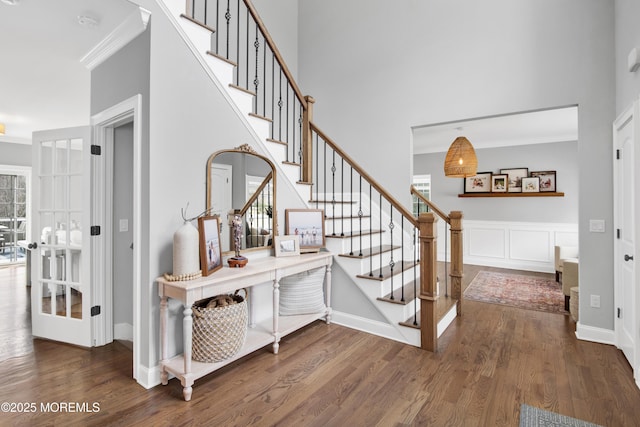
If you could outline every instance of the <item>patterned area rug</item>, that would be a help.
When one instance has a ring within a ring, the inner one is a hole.
[[[551,412],[547,411],[524,404],[521,405],[519,427],[601,427],[601,426],[577,419]]]
[[[531,276],[484,271],[480,271],[467,288],[464,294],[466,299],[488,303],[507,305],[527,309],[568,315],[564,308],[564,297],[560,284],[551,279]]]

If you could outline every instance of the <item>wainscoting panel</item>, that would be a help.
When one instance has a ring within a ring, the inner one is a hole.
[[[578,224],[514,222],[463,220],[463,255],[465,263],[505,268],[544,272],[554,272],[554,245],[578,246]],[[448,228],[445,232],[445,221],[438,221],[438,257],[440,261],[445,261],[445,245],[450,245]]]

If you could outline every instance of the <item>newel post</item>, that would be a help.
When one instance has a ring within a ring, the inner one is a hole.
[[[311,183],[313,179],[313,170],[312,166],[313,162],[312,141],[312,136],[311,123],[313,119],[313,105],[316,101],[313,97],[306,95],[305,99],[307,106],[303,111],[302,136],[302,151],[303,155],[302,164],[302,182]]]
[[[438,298],[437,285],[437,218],[433,213],[429,212],[419,214],[418,221],[420,234],[419,238],[420,244],[420,291],[421,309],[420,323],[421,335],[421,348],[433,352],[437,351],[437,320],[436,303]]]
[[[462,225],[463,215],[461,211],[453,211],[449,213],[450,221],[451,249],[451,271],[450,275],[451,279],[451,290],[452,298],[457,300],[457,314],[459,317],[462,313],[462,305],[463,296],[462,289],[463,267],[463,227]]]

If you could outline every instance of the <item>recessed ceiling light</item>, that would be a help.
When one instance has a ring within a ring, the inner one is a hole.
[[[21,1],[19,0],[0,0],[1,2],[11,6],[16,5]]]
[[[98,26],[98,22],[99,23],[97,19],[90,16],[85,15],[81,15],[77,17],[77,22],[82,26],[90,28],[94,28]],[[0,1],[4,1],[5,0],[0,0]]]

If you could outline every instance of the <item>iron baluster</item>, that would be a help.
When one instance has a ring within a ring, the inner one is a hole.
[[[379,240],[379,251],[380,249],[379,259],[380,269],[379,278],[383,279],[382,269],[383,265],[382,250],[382,236],[380,233]],[[382,226],[382,195],[380,192],[379,199],[379,210],[380,232],[381,234],[383,229]]]
[[[413,282],[414,300],[414,318],[413,325],[416,326],[418,325],[417,318],[417,298],[418,300],[417,285],[418,281],[417,276],[417,268],[413,269],[414,278]],[[413,251],[414,265],[417,265],[417,257],[418,245],[416,244],[418,235],[418,228],[414,226],[413,235],[413,240],[414,244],[413,247]]]
[[[351,165],[350,170],[350,228],[351,236],[353,236],[353,168]],[[353,238],[351,238],[350,241],[350,255],[353,256]]]
[[[373,278],[373,257],[372,250],[373,246],[372,239],[373,231],[370,226],[369,235],[369,241],[370,239],[369,245],[370,257],[369,255],[370,263],[370,271],[369,276]],[[370,183],[369,186],[369,210],[371,216],[372,208],[372,187]]]
[[[401,226],[401,261],[405,260],[404,259],[404,216],[400,216]],[[405,278],[405,271],[403,267],[401,275],[401,285],[402,283],[401,290],[401,301],[404,302],[405,300],[404,290]],[[393,254],[393,239],[391,243],[392,245],[392,256]]]
[[[391,251],[391,258],[389,264],[390,268],[391,280],[390,279],[391,285],[391,299],[394,300],[394,268],[395,264],[393,255],[393,251]],[[390,202],[390,221],[389,225],[391,245],[393,246],[393,232],[394,228],[393,219],[393,207]]]
[[[341,227],[341,237],[344,237],[344,159],[345,158],[341,157],[341,221],[340,219]]]
[[[336,203],[335,194],[335,174],[336,170],[335,159],[335,150],[332,150],[332,165],[331,169],[332,175],[332,201],[331,199],[332,205],[332,236],[336,236],[335,230],[336,224],[335,222],[336,218],[335,207]]]
[[[362,219],[363,215],[362,204],[362,177],[360,174],[359,179],[359,192],[360,196],[359,207],[358,215],[359,219],[359,257],[363,257],[362,246]]]
[[[319,191],[319,147],[318,134],[315,134],[315,138],[316,144],[315,143],[316,152],[315,161],[316,159],[315,169],[316,177],[314,185],[315,187],[316,195],[315,199],[316,209],[318,209]]]
[[[260,44],[258,34],[258,26],[256,22],[255,31],[255,39],[254,43],[255,51],[255,74],[253,83],[255,91],[255,103],[254,112],[258,115],[259,93],[259,86],[260,82],[258,77],[259,61],[259,50]]]
[[[275,99],[275,77],[274,72],[275,74],[275,55],[272,51],[272,59],[271,64],[272,62],[271,78],[272,76],[271,83],[272,81],[271,90],[271,118],[274,119],[275,117],[275,109],[274,105]],[[271,138],[274,139],[275,137],[274,138],[275,127],[273,123],[272,122],[271,131],[270,129],[271,134]]]
[[[278,140],[282,142],[282,109],[283,105],[282,90],[282,69],[283,68],[279,67],[280,71],[279,76],[279,98],[278,102],[279,112],[279,119],[278,121],[279,125],[279,133]],[[286,160],[288,160],[288,150],[285,150],[286,154]]]
[[[238,65],[236,68],[236,85],[240,86],[240,63],[239,65],[240,57],[240,11],[239,0],[237,0],[237,10],[236,8],[238,22],[236,25],[236,61],[238,61]],[[229,22],[231,18],[229,0],[228,1],[227,12],[225,16],[227,20],[227,33],[228,35],[229,29]],[[229,37],[227,36],[227,55],[228,57],[229,45]]]

